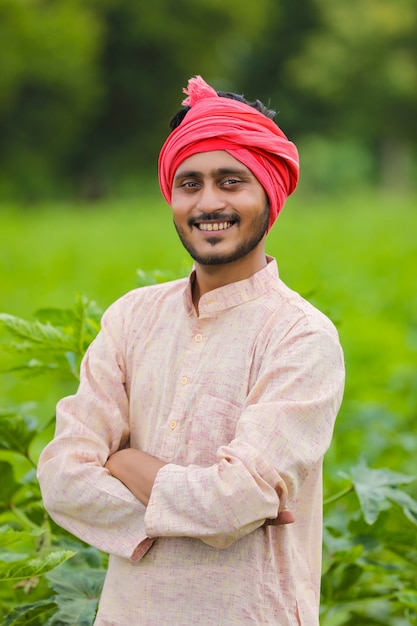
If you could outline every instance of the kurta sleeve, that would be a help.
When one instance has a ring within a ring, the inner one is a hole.
[[[124,332],[122,319],[117,304],[111,306],[103,317],[101,330],[89,348],[82,363],[81,382],[77,393],[60,401],[57,406],[57,417],[55,437],[42,452],[38,466],[38,476],[45,507],[55,522],[84,541],[108,553],[138,560],[154,542],[144,532],[144,518],[145,508],[120,481],[111,476],[104,466],[110,454],[129,445],[128,400],[125,387],[124,359],[120,349]]]
[[[209,467],[166,465],[158,472],[145,516],[145,530],[150,537],[165,536],[187,536],[197,538],[215,548],[226,548],[235,541],[263,525],[266,520],[275,518],[288,501],[289,508],[311,472],[321,465],[324,454],[330,444],[336,416],[342,399],[344,384],[344,368],[343,357],[337,333],[332,324],[323,316],[311,318],[307,316],[284,336],[275,342],[272,338],[265,352],[259,374],[248,395],[236,428],[235,439],[217,450],[217,463]]]

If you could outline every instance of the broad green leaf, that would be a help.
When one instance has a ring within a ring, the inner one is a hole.
[[[45,616],[51,612],[51,610],[56,609],[56,604],[53,599],[48,598],[31,604],[20,605],[11,611],[4,619],[3,626],[25,626],[34,623],[39,624],[38,617]]]
[[[91,570],[102,570],[107,569],[108,555],[91,546],[83,544],[81,541],[69,536],[60,538],[60,548],[72,550],[76,552],[75,556],[73,557],[68,565],[73,570]]]
[[[50,573],[47,577],[50,582],[50,586],[56,593],[55,600],[58,606],[58,610],[47,623],[51,626],[55,624],[72,626],[74,624],[81,626],[92,626],[97,609],[99,599],[104,581],[105,571],[92,569],[83,570],[66,568],[62,568]]]
[[[0,581],[5,580],[17,580],[29,578],[36,576],[40,576],[50,571],[74,555],[74,551],[64,550],[57,550],[46,555],[28,558],[14,563],[0,563]]]
[[[408,484],[416,480],[416,476],[412,476],[390,470],[386,468],[380,469],[372,469],[367,466],[365,461],[363,460],[352,468],[349,473],[343,473],[347,478],[351,478],[355,485],[365,482],[369,482],[373,487],[386,486],[395,486]]]
[[[351,480],[353,484],[361,506],[365,521],[370,525],[374,523],[381,512],[388,509],[392,506],[392,488],[401,485],[411,483],[415,477],[392,471],[388,469],[380,469],[376,470],[370,469],[363,461],[356,466],[352,468],[349,474],[342,474],[347,478]]]
[[[397,504],[401,507],[404,513],[410,521],[417,525],[417,501],[413,499],[410,495],[403,491],[395,488],[388,487],[385,491],[386,491],[386,497]]]

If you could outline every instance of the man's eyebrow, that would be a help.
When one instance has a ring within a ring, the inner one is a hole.
[[[237,167],[231,168],[232,167],[229,167],[225,168],[220,168],[212,172],[212,175],[216,176],[231,175],[241,176],[242,177],[251,175],[250,171],[247,170],[249,169],[245,169]]]
[[[174,177],[174,181],[185,178],[196,178],[201,176],[201,173],[197,171],[193,170],[189,170],[187,171],[177,171],[177,172]]]
[[[217,177],[227,175],[233,175],[243,177],[247,177],[252,174],[247,169],[226,167],[227,168],[221,168],[215,169],[210,171],[210,177],[216,178]],[[179,171],[175,174],[174,181],[179,179],[190,178],[198,178],[203,176],[202,172],[194,170]]]

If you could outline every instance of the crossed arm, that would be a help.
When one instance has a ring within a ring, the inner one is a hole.
[[[156,476],[158,472],[166,463],[153,456],[146,453],[140,450],[130,448],[121,450],[111,455],[105,464],[105,468],[116,478],[122,482],[143,505],[147,506],[149,501]],[[268,520],[268,525],[274,525],[289,524],[295,521],[294,515],[288,510],[279,511],[278,517],[274,520]]]

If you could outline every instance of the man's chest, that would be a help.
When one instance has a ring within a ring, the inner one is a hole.
[[[131,445],[139,447],[168,461],[206,463],[214,462],[216,451],[220,445],[229,443],[233,439],[237,424],[250,389],[257,379],[261,361],[257,344],[257,333],[253,332],[230,316],[219,327],[218,320],[187,320],[187,324],[158,325],[136,340],[129,350],[126,365],[126,375],[130,409]]]

